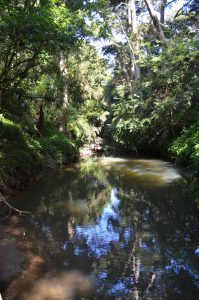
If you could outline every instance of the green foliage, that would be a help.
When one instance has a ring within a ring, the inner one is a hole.
[[[74,144],[67,139],[62,133],[60,133],[54,125],[50,123],[46,123],[45,126],[45,137],[36,140],[37,145],[40,149],[40,153],[43,157],[42,163],[43,161],[44,165],[44,166],[51,167],[58,165],[62,165],[71,161],[75,160],[77,157],[78,153],[77,149]]]
[[[1,113],[7,118],[2,118],[0,139],[1,147],[1,156],[0,173],[5,175],[4,183],[11,181],[11,185],[15,185],[44,168],[64,164],[78,157],[78,147],[84,143],[91,141],[100,131],[105,118],[104,112],[105,108],[103,98],[103,94],[107,73],[107,68],[105,60],[99,56],[95,48],[82,39],[85,34],[92,34],[85,21],[85,17],[95,7],[90,3],[81,0],[68,2],[53,0],[45,1],[8,1],[0,0],[0,105]],[[43,137],[37,130],[38,121],[41,115],[41,106],[45,125]],[[58,129],[62,130],[62,134]]]
[[[194,124],[189,128],[184,131],[181,136],[174,141],[170,148],[170,151],[173,157],[177,163],[184,164],[193,164],[197,169],[199,166],[199,122],[197,122]]]
[[[103,95],[107,80],[109,79],[109,76],[107,70],[106,60],[99,56],[95,47],[86,42],[83,42],[80,47],[75,49],[74,51],[69,54],[68,59],[69,66],[68,69],[69,93],[69,97],[72,102],[77,104],[82,103],[82,100],[86,101],[87,100],[103,100],[104,95]]]
[[[59,60],[62,53],[67,57],[69,52],[79,45],[78,44],[83,33],[83,28],[85,24],[83,16],[83,4],[81,0],[76,8],[72,3],[66,5],[57,1],[2,1],[0,3],[0,89],[1,97],[1,108],[5,109],[16,116],[24,109],[24,104],[36,99],[40,101],[46,98],[56,100],[61,102],[63,87],[66,83],[61,82],[59,66]],[[21,114],[19,117],[24,118]]]
[[[183,36],[174,39],[169,42],[166,48],[162,49],[161,53],[155,56],[152,54],[148,55],[142,59],[142,79],[139,85],[135,89],[137,96],[132,96],[128,92],[128,88],[124,84],[116,87],[113,98],[116,103],[112,106],[113,110],[113,121],[115,125],[114,137],[116,141],[122,144],[129,149],[136,148],[141,151],[145,150],[154,152],[158,151],[165,155],[169,146],[176,137],[178,137],[183,129],[189,127],[192,122],[197,119],[198,106],[197,99],[199,79],[199,75],[197,66],[198,42],[193,38],[188,38]]]
[[[68,132],[70,132],[75,142],[78,146],[82,145],[84,143],[91,142],[99,131],[95,126],[91,124],[86,116],[87,115],[82,114],[82,111],[78,111],[74,108],[72,107],[68,107],[66,115],[67,115],[67,128]]]
[[[36,159],[36,154],[32,148],[31,150],[29,136],[24,133],[20,125],[16,123],[5,118],[1,117],[0,124],[1,129],[0,132],[1,137],[0,150],[0,169],[4,176],[5,183],[9,185],[18,185],[18,181],[23,181],[23,178],[32,174],[34,174],[35,170],[38,170],[38,162]]]
[[[59,126],[62,127],[75,142],[79,146],[85,143],[91,142],[100,131],[106,119],[107,114],[106,105],[104,98],[104,92],[107,81],[109,77],[105,60],[99,56],[95,48],[86,42],[82,42],[81,45],[72,52],[65,56],[65,61],[68,66],[66,70],[67,73],[66,78],[60,78],[59,69],[54,75],[46,74],[39,79],[34,90],[37,94],[49,99],[53,101],[46,101],[46,107],[45,111],[47,118]],[[63,106],[63,95],[64,91],[68,102],[66,103],[64,108]]]
[[[45,129],[46,134],[45,138],[38,138],[38,134],[37,129],[33,133],[32,128],[28,133],[24,132],[23,127],[19,124],[3,117],[1,117],[0,124],[0,135],[1,139],[0,148],[0,173],[2,181],[9,186],[17,186],[30,178],[39,171],[47,167],[53,167],[74,160],[78,154],[76,147],[62,134],[57,130],[55,126],[46,122]]]
[[[141,139],[145,137],[140,135],[144,133],[142,132],[147,129],[142,125],[144,125],[141,119],[137,113],[137,109],[139,105],[140,100],[138,96],[135,95],[134,98],[131,98],[121,99],[119,103],[115,104],[114,103],[112,107],[113,111],[113,121],[115,125],[115,127],[113,130],[114,139],[119,143],[123,144],[126,148],[131,149],[138,146],[139,145],[141,145],[142,141]]]
[[[60,1],[56,0],[42,1],[10,1],[0,0],[0,98],[1,112],[6,118],[1,119],[1,168],[6,167],[8,176],[19,173],[22,177],[44,167],[49,167],[62,164],[77,156],[79,147],[94,140],[102,131],[129,150],[157,152],[168,155],[168,147],[172,144],[171,151],[178,161],[197,160],[198,152],[196,128],[199,108],[197,99],[199,79],[198,66],[198,43],[195,24],[196,15],[193,19],[193,0],[182,12],[182,16],[167,23],[164,29],[167,40],[163,43],[157,41],[151,26],[140,18],[136,31],[132,29],[125,5],[116,6],[122,1]],[[103,37],[110,41],[104,52],[110,55],[112,66],[112,74],[108,71],[107,60],[101,56],[91,42],[91,34],[95,39]],[[45,133],[44,138],[40,136],[36,126],[41,106],[44,112]],[[141,4],[136,3],[136,14],[142,14],[146,8]],[[107,130],[102,127],[107,123],[108,111],[110,111]],[[140,67],[141,78],[136,73]],[[124,40],[117,40],[121,34]],[[106,101],[112,105],[107,106]]]

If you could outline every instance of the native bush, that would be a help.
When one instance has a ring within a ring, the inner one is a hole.
[[[184,164],[191,164],[198,168],[199,166],[199,122],[197,122],[194,124],[189,128],[185,130],[184,131],[181,136],[174,141],[170,148],[170,152],[172,156],[172,157],[177,163]]]
[[[179,36],[179,37],[169,41],[167,47],[163,47],[158,55],[150,54],[143,57],[140,61],[142,76],[140,82],[133,87],[134,93],[129,92],[125,82],[115,85],[112,95],[112,108],[114,129],[112,133],[115,140],[130,150],[137,148],[140,152],[144,151],[157,152],[164,155],[168,155],[168,148],[171,144],[181,133],[184,129],[189,128],[193,121],[197,120],[198,105],[197,98],[197,88],[199,81],[199,75],[197,65],[198,42],[194,38],[190,37]]]
[[[48,122],[45,125],[45,137],[36,140],[40,143],[39,144],[40,152],[43,157],[42,161],[44,165],[48,167],[52,167],[56,165],[61,165],[70,161],[73,161],[78,155],[78,151],[74,144],[70,141],[67,139],[68,138],[61,133],[60,133],[54,125]]]
[[[24,131],[23,127],[20,124],[3,117],[0,118],[0,135],[1,139],[0,148],[0,174],[4,183],[10,186],[16,186],[22,182],[28,180],[39,171],[45,168],[63,164],[74,160],[78,155],[77,149],[72,142],[71,142],[61,133],[58,130],[55,126],[47,122],[45,125],[45,137],[39,137],[37,129],[33,133],[34,127],[29,130]]]

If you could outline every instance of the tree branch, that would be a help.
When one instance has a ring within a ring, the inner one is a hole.
[[[15,212],[17,213],[21,216],[25,214],[30,214],[30,212],[26,211],[20,210],[11,205],[3,196],[0,192],[0,201],[4,203],[9,209],[9,212],[7,216],[5,217],[8,218],[13,210]]]
[[[23,79],[26,75],[30,68],[34,67],[35,65],[34,63],[37,57],[38,53],[39,52],[35,52],[32,57],[25,60],[19,62],[14,65],[7,71],[5,75],[2,74],[1,78],[0,83],[1,84],[5,82],[12,82],[18,78],[18,77],[20,78],[19,80]],[[27,63],[26,67],[21,72],[17,72],[14,76],[10,77],[7,77],[9,71],[10,71],[25,63]]]
[[[158,35],[159,35],[159,39],[164,42],[166,41],[166,39],[163,31],[159,20],[157,15],[152,5],[150,0],[144,0],[144,1],[146,5],[150,16],[152,20],[154,26],[157,31]]]
[[[176,0],[173,0],[169,2],[166,4],[166,7],[170,5],[174,2],[176,2]]]
[[[183,9],[184,8],[189,5],[189,3],[193,0],[190,0],[186,3],[179,9],[174,17],[174,19],[178,17],[180,14],[180,13]]]
[[[116,6],[116,9],[120,8],[122,5],[123,7],[123,5],[128,7],[129,5],[129,4],[122,2],[120,4]]]

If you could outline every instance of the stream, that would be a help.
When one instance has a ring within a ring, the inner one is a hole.
[[[105,157],[91,159],[53,171],[43,178],[31,184],[28,189],[14,196],[11,200],[17,208],[30,211],[32,215],[24,218],[13,217],[9,225],[9,232],[16,237],[18,247],[25,256],[25,261],[23,265],[23,272],[10,281],[6,286],[3,293],[3,299],[8,300],[80,299],[103,300],[140,300],[144,299],[157,300],[190,300],[199,299],[199,235],[198,212],[196,205],[190,191],[183,178],[183,173],[170,163],[161,160]]]

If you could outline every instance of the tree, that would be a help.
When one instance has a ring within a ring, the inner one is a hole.
[[[155,40],[151,32],[151,24],[140,23],[143,33],[142,38],[140,63],[142,74],[139,86],[132,86],[131,93],[126,93],[125,85],[119,76],[122,68],[118,65],[114,75],[113,86],[111,97],[113,103],[112,107],[113,117],[113,138],[127,148],[142,151],[159,151],[160,148],[167,150],[170,144],[180,133],[185,128],[195,119],[194,106],[196,109],[196,81],[198,81],[197,64],[197,54],[198,44],[196,40],[196,22],[193,18],[193,13],[182,15],[167,22],[167,42],[161,24],[155,11],[149,0],[144,2],[148,4],[147,8],[150,13],[152,21],[158,35],[158,40]],[[171,4],[171,2],[157,2],[162,5],[162,13],[166,6]],[[190,27],[184,24],[186,18]],[[129,65],[126,65],[127,72],[129,72]],[[123,49],[123,60],[125,56],[125,52]],[[166,47],[163,46],[166,40]]]
[[[146,5],[151,18],[154,26],[157,31],[158,35],[158,36],[160,40],[161,41],[165,42],[166,39],[165,38],[164,31],[163,33],[162,27],[159,20],[157,15],[154,9],[150,0],[144,0],[144,1]],[[164,14],[163,6],[165,7],[164,5],[165,1],[162,5],[162,12],[161,17],[162,15],[162,20],[164,20],[163,14]]]
[[[140,66],[138,60],[139,62],[139,53],[140,49],[139,44],[139,40],[137,28],[137,20],[136,9],[135,0],[129,0],[128,5],[128,20],[129,26],[131,30],[131,34],[133,35],[134,43],[132,51],[132,56],[134,69],[135,79],[137,82],[140,78]]]
[[[1,31],[0,42],[4,45],[1,49],[0,74],[0,86],[2,102],[2,106],[5,106],[8,99],[8,92],[10,88],[18,89],[22,84],[22,83],[28,76],[31,70],[41,65],[43,56],[56,53],[60,48],[67,47],[76,41],[75,34],[70,28],[67,31],[67,25],[74,22],[74,15],[66,8],[59,6],[52,2],[42,2],[38,5],[36,1],[25,1],[25,3],[20,1],[12,1],[8,3],[5,1],[1,1]],[[56,20],[59,14],[59,22]]]

